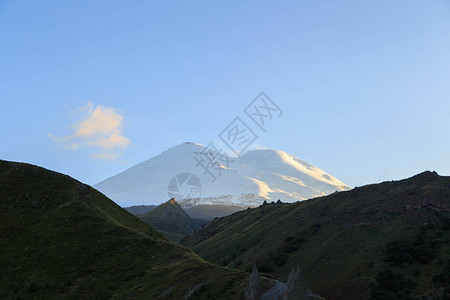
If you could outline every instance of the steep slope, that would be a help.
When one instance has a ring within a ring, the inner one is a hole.
[[[0,161],[0,268],[2,272],[0,279],[0,299],[180,299],[192,292],[192,298],[235,299],[242,298],[247,275],[242,272],[218,267],[204,261],[187,249],[168,241],[149,226],[121,208],[96,190],[67,176],[27,164]]]
[[[254,150],[246,153],[237,159],[235,168],[241,175],[254,180],[260,185],[260,196],[264,196],[271,200],[281,199],[286,202],[298,201],[329,194],[338,191],[348,190],[349,187],[334,177],[328,174],[316,167],[285,152],[277,150]]]
[[[166,237],[173,241],[178,242],[183,238],[199,229],[204,225],[208,223],[208,221],[191,218],[180,206],[173,198],[168,201],[158,206],[154,209],[147,213],[139,216],[140,219],[161,233]]]
[[[203,169],[198,161],[209,162],[210,158],[217,159],[214,153],[204,146],[192,143],[184,143],[130,168],[95,185],[95,187],[120,205],[145,204],[150,198],[156,204],[165,201],[168,196],[169,184],[174,177],[180,174],[191,174],[199,181],[192,184],[180,184],[173,193],[178,194],[169,197],[175,197],[183,207],[193,205],[189,201],[181,202],[182,198],[198,198],[195,205],[224,205],[216,203],[222,196],[232,196],[226,204],[231,206],[254,207],[260,204],[265,200],[281,200],[287,202],[302,200],[331,193],[335,191],[347,190],[349,187],[337,179],[317,168],[284,152],[276,150],[253,150],[238,158],[223,157],[220,161],[220,165],[215,165],[210,168],[211,173],[216,177],[215,182],[212,176]]]
[[[450,293],[450,281],[447,272],[450,268],[450,177],[443,177],[431,172],[426,172],[405,180],[371,185],[306,201],[289,204],[269,204],[215,220],[181,242],[192,248],[204,258],[222,265],[249,270],[255,263],[262,272],[268,272],[285,281],[292,266],[300,266],[310,288],[327,299],[415,299],[421,296],[434,295],[435,299],[441,299],[443,293]]]

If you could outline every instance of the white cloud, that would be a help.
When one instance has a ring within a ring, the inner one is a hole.
[[[129,139],[117,133],[114,133],[109,136],[105,138],[100,138],[96,140],[93,140],[88,143],[89,145],[105,149],[124,148],[129,147],[127,146],[131,143]]]
[[[50,134],[47,135],[57,144],[62,145],[63,149],[68,150],[76,150],[82,147],[91,147],[96,149],[101,152],[91,154],[90,158],[93,159],[113,160],[117,159],[121,151],[127,148],[131,143],[130,139],[124,136],[122,132],[123,122],[123,116],[118,113],[116,109],[109,107],[105,107],[101,105],[95,106],[89,102],[86,107],[81,108],[77,110],[86,112],[86,118],[72,126],[73,134],[65,137],[56,137]]]

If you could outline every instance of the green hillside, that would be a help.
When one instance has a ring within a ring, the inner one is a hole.
[[[0,161],[0,268],[2,272],[0,278],[0,299],[181,299],[185,297],[191,299],[241,299],[248,274],[238,271],[216,266],[202,260],[190,250],[168,241],[157,232],[136,217],[121,208],[96,190],[67,176],[27,164]]]
[[[285,280],[292,267],[299,265],[310,289],[327,299],[416,299],[430,295],[435,299],[449,299],[450,291],[450,177],[443,177],[431,172],[425,172],[409,179],[366,186],[328,196],[291,204],[270,204],[240,212],[215,220],[181,242],[192,248],[204,258],[218,264],[248,271],[255,263],[261,271]]]
[[[170,240],[177,242],[181,241],[181,239],[199,229],[204,225],[208,223],[208,221],[191,218],[180,206],[174,199],[170,199],[170,200],[158,206],[147,213],[139,216],[141,220],[148,224],[153,228],[157,230]]]

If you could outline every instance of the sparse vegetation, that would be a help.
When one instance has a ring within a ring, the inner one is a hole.
[[[280,267],[284,265],[289,256],[289,254],[285,252],[282,252],[278,253],[271,255],[275,264],[276,265]]]
[[[284,248],[285,251],[289,253],[293,252],[299,248],[306,240],[306,238],[300,234],[301,235],[291,236],[290,236],[285,239],[286,245]]]
[[[385,270],[378,273],[375,278],[377,281],[372,284],[370,300],[375,300],[402,299],[411,299],[411,291],[416,285],[415,283],[409,280],[409,282],[400,275],[395,273],[390,270]]]

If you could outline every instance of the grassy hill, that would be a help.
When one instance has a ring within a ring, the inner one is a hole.
[[[114,203],[96,190],[67,176],[28,164],[0,161],[0,291],[0,299],[184,299],[241,299],[248,274],[243,272],[217,266],[202,260],[190,250],[170,242],[146,224]]]
[[[181,242],[192,248],[204,258],[221,265],[246,270],[256,264],[261,271],[285,280],[292,267],[299,265],[310,289],[327,299],[416,299],[430,295],[437,299],[449,299],[450,287],[450,177],[442,177],[433,172],[425,172],[409,179],[366,186],[306,201],[289,204],[270,204],[240,212],[213,221],[191,236]]]
[[[164,235],[164,236],[173,241],[178,242],[183,238],[199,229],[204,225],[208,223],[208,221],[191,218],[180,206],[174,199],[170,199],[170,200],[158,206],[145,214],[139,216],[140,219]]]

